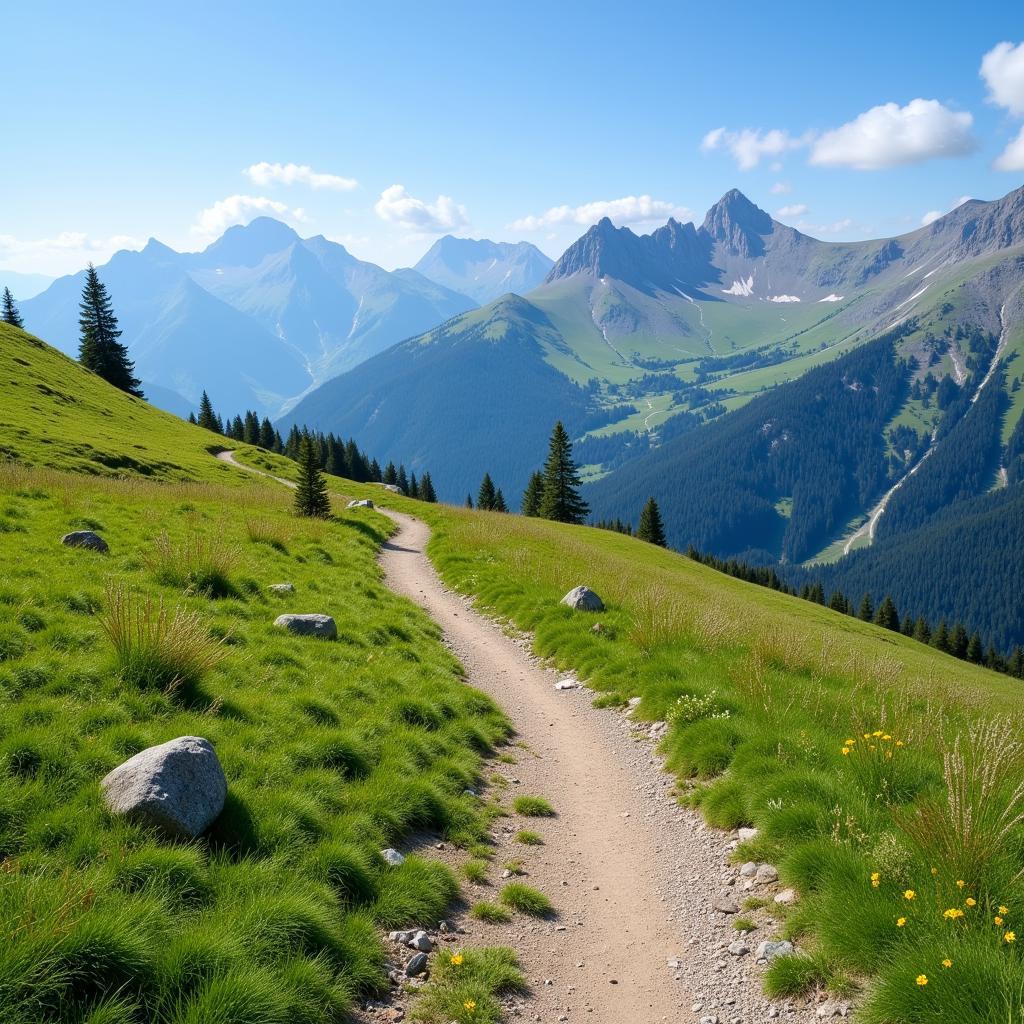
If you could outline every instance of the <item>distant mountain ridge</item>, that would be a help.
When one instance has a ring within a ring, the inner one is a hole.
[[[447,235],[437,240],[413,268],[432,281],[469,296],[482,305],[507,293],[524,294],[541,284],[553,265],[553,261],[535,246],[528,242],[498,243],[485,239],[478,240]]]
[[[111,293],[126,344],[145,386],[150,385],[156,402],[175,412],[195,406],[204,388],[222,409],[253,409],[275,417],[309,389],[402,339],[477,305],[472,299],[444,287],[411,270],[388,271],[350,255],[344,247],[321,236],[303,240],[290,226],[262,216],[243,226],[234,226],[200,253],[180,253],[152,238],[140,252],[120,251],[98,271]],[[83,272],[56,280],[43,293],[21,304],[26,325],[72,355],[78,348],[78,307]]]

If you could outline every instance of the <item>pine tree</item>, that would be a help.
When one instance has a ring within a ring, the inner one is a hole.
[[[216,416],[213,409],[212,404],[206,391],[204,390],[201,396],[199,408],[198,425],[206,429],[213,431],[217,431],[217,425]]]
[[[474,506],[471,494],[467,493],[465,503],[465,507],[472,510]]]
[[[483,510],[493,510],[495,498],[495,488],[492,479],[486,471],[479,487],[476,508]]]
[[[140,382],[134,375],[134,364],[128,357],[126,348],[117,340],[121,334],[111,301],[104,285],[100,281],[94,267],[90,262],[80,304],[80,339],[79,360],[87,368],[114,386],[136,397],[143,398]]]
[[[1008,666],[1010,674],[1019,678],[1024,678],[1024,649],[1019,645],[1015,647]]]
[[[495,494],[492,510],[498,512],[506,513],[509,511],[503,495],[502,491],[499,487]]]
[[[913,634],[913,638],[921,643],[928,644],[931,640],[931,630],[926,619],[922,616],[919,616],[914,625]]]
[[[900,625],[899,616],[895,604],[890,596],[887,594],[883,601],[880,605],[874,617],[874,622],[884,628],[894,631],[899,631]]]
[[[275,431],[269,418],[265,417],[260,425],[259,446],[267,450],[275,450]]]
[[[958,658],[962,659],[966,657],[968,648],[969,638],[965,628],[962,624],[958,623],[950,633],[949,642],[949,652]]]
[[[197,421],[196,417],[195,412],[190,410],[187,419],[190,424],[197,425]]]
[[[931,640],[932,646],[941,651],[945,652],[949,652],[949,630],[946,622],[943,618],[934,633]]]
[[[636,534],[637,538],[655,545],[663,547],[667,546],[665,533],[660,510],[652,495],[643,506]]]
[[[2,310],[0,310],[0,318],[6,323],[15,327],[23,329],[24,323],[9,288],[5,287],[3,291],[2,304]]]
[[[404,465],[400,465],[395,482],[400,489],[402,493],[408,495],[410,491],[410,487],[406,472]]]
[[[540,471],[535,471],[530,477],[522,498],[521,507],[522,515],[530,517],[538,517],[540,513],[544,486],[544,477]]]
[[[383,483],[386,485],[396,485],[398,476],[396,467],[393,462],[389,461],[383,472]]]
[[[900,631],[904,636],[911,637],[914,631],[914,620],[912,616],[907,613],[903,618],[900,627]]]
[[[247,410],[245,415],[243,435],[243,441],[249,445],[258,446],[260,442],[260,424],[256,412],[251,410]]]
[[[873,605],[869,594],[865,593],[860,604],[857,617],[866,622],[871,622],[873,618]]]
[[[815,603],[823,605],[825,604],[825,599],[823,586],[820,582],[816,582],[810,589],[809,600]]]
[[[966,652],[966,659],[979,665],[982,662],[984,655],[982,642],[979,634],[976,630],[971,636],[969,640]]]
[[[326,518],[330,516],[331,508],[326,483],[322,475],[319,462],[320,458],[316,445],[311,437],[307,434],[302,436],[299,447],[299,479],[295,493],[294,510],[297,515],[318,518]]]
[[[833,610],[842,613],[848,613],[849,604],[841,590],[837,590],[832,593],[829,603],[829,607]]]
[[[235,440],[244,441],[245,428],[241,416],[236,414],[231,423],[230,430],[230,437]]]
[[[549,452],[544,469],[544,489],[541,504],[541,516],[555,521],[578,524],[582,523],[589,511],[589,507],[579,494],[580,479],[572,457],[572,446],[571,441],[562,423],[558,421],[553,430],[549,445]]]
[[[437,496],[429,472],[425,471],[420,481],[419,493],[420,499],[426,502],[433,503],[437,503]]]
[[[356,461],[360,464],[360,473],[364,478],[377,483],[382,482],[382,472],[378,460],[374,457],[367,468],[365,457],[360,453]]]
[[[411,472],[409,480],[409,488],[408,497],[416,499],[420,498],[419,491],[419,484],[416,477],[415,472]]]

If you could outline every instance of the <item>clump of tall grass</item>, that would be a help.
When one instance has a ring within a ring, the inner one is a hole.
[[[256,517],[246,519],[246,531],[251,543],[264,544],[283,553],[287,553],[287,545],[291,538],[290,531],[286,530],[283,524],[264,517]]]
[[[632,619],[628,637],[645,654],[680,637],[682,630],[680,605],[677,598],[665,586],[651,585],[641,588],[632,598]]]
[[[528,817],[551,817],[555,815],[555,811],[550,802],[541,797],[525,795],[516,798],[513,802],[513,808],[517,814]]]
[[[180,543],[174,543],[165,531],[158,536],[144,561],[159,583],[214,598],[236,596],[237,591],[231,580],[231,575],[237,563],[237,551],[217,538],[190,532]]]
[[[511,949],[500,947],[442,953],[437,959],[429,982],[412,1006],[410,1018],[423,1024],[496,1024],[505,1018],[497,997],[525,991],[525,979],[519,970],[516,955]]]
[[[196,683],[226,656],[225,646],[214,639],[198,614],[179,605],[172,610],[150,596],[138,598],[117,581],[107,585],[105,607],[98,617],[101,629],[113,647],[117,672],[126,683],[142,687],[173,688]]]
[[[499,896],[500,903],[509,908],[534,917],[548,917],[554,913],[554,907],[548,897],[536,889],[521,883],[509,883],[502,890]]]

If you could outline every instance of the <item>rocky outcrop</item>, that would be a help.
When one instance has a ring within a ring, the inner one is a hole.
[[[108,553],[109,547],[106,541],[95,532],[88,530],[70,532],[62,537],[61,543],[66,546],[86,549],[102,553]]]
[[[297,635],[304,636],[312,636],[322,639],[333,640],[337,638],[337,629],[335,621],[330,615],[315,613],[313,614],[284,614],[277,617],[274,622],[275,627],[283,628]]]

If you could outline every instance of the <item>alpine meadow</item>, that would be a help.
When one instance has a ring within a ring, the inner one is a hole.
[[[506,1022],[1024,1024],[1024,98],[1024,40],[1004,6],[984,0],[953,20],[918,2],[831,11],[827,26],[798,3],[720,11],[646,0],[630,15],[577,2],[491,10],[454,3],[252,5],[245,14],[188,1],[164,11],[58,3],[5,17],[8,148],[0,229],[0,1021],[10,1024],[481,1024]]]

